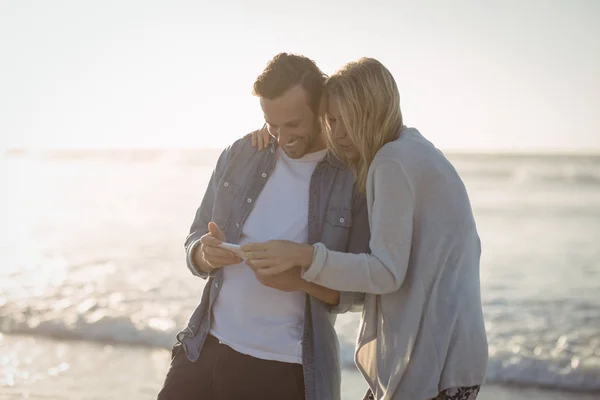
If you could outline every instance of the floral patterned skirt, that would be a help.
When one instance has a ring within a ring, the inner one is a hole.
[[[437,397],[431,400],[475,400],[477,397],[481,386],[473,386],[471,387],[464,387],[447,389],[440,393]],[[370,389],[369,389],[366,395],[363,400],[375,400],[374,396]]]

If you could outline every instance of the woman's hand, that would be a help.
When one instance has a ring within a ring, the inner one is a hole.
[[[256,148],[261,151],[269,146],[270,141],[272,137],[269,133],[265,125],[261,130],[255,131],[250,134],[252,142],[252,146]]]
[[[295,242],[280,240],[273,240],[262,243],[247,243],[240,248],[244,252],[244,256],[247,260],[247,264],[253,268],[257,274],[265,276],[278,274],[296,267],[307,268],[312,264],[313,252],[313,245],[295,243]]]

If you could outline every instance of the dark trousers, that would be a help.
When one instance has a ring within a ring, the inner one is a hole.
[[[219,343],[217,339],[208,334],[197,362],[190,362],[187,358],[180,343],[175,345],[172,352],[172,360],[162,388],[156,400],[210,400],[279,399],[300,400],[305,398],[303,372],[302,365],[298,364],[264,360],[239,353],[227,346]]]

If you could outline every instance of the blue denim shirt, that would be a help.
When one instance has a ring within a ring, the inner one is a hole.
[[[194,362],[198,360],[205,339],[211,328],[211,311],[223,282],[222,270],[216,269],[207,275],[196,268],[190,256],[200,237],[207,233],[207,226],[210,221],[215,221],[225,233],[228,242],[239,243],[243,225],[272,171],[276,162],[275,152],[277,144],[273,140],[269,148],[260,152],[253,148],[249,137],[237,141],[223,152],[218,161],[185,243],[188,267],[194,275],[209,279],[205,287],[200,304],[192,315],[186,328],[177,334],[177,340],[181,343],[189,360]],[[328,154],[316,167],[311,178],[309,198],[308,243],[322,242],[331,250],[358,253],[368,253],[370,237],[365,197],[358,192],[351,172],[332,154]],[[364,293],[341,292],[339,305],[333,307],[307,295],[302,344],[304,380],[307,400],[340,400],[341,371],[338,340],[334,327],[336,313],[360,310],[364,299]]]

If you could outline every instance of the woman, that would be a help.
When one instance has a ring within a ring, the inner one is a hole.
[[[337,290],[365,292],[365,302],[355,357],[356,363],[371,388],[367,398],[423,400],[428,399],[475,399],[485,377],[488,351],[481,305],[479,272],[480,242],[466,190],[456,171],[447,159],[415,129],[403,125],[397,86],[390,72],[377,60],[364,58],[348,64],[328,79],[326,125],[330,147],[355,174],[357,183],[367,197],[371,231],[370,254],[350,254],[330,251],[320,243],[311,245],[282,241],[246,244],[243,248],[249,265],[263,276],[280,273],[294,266],[301,266],[303,279]]]

